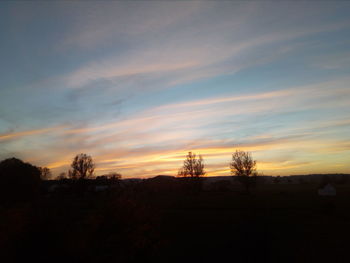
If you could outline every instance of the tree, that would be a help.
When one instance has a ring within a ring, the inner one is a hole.
[[[249,191],[250,187],[256,184],[256,178],[257,174],[256,169],[256,162],[252,157],[250,152],[240,151],[242,150],[236,150],[236,151],[232,156],[232,160],[230,164],[231,173],[232,175],[237,177],[238,181],[244,185],[248,193],[249,193]]]
[[[119,185],[120,183],[120,179],[121,181],[122,175],[120,173],[114,172],[110,172],[107,176],[107,177],[110,181],[112,184]]]
[[[65,172],[61,172],[55,179],[56,180],[61,180],[66,179],[66,173]]]
[[[96,181],[101,182],[115,184],[119,184],[120,180],[122,177],[122,175],[116,172],[111,172],[105,175],[97,176],[95,179]]]
[[[40,169],[37,167],[28,163],[24,163],[23,161],[16,158],[10,158],[4,160],[0,162],[0,200],[5,200],[9,201],[13,200],[17,201],[30,200],[30,198],[33,198],[39,194],[40,184]]]
[[[91,156],[87,155],[88,154],[80,153],[82,154],[78,154],[75,156],[71,165],[71,169],[70,169],[68,174],[69,178],[74,179],[85,179],[92,176],[94,172],[95,166]]]
[[[107,178],[111,180],[116,181],[120,180],[122,177],[123,176],[119,173],[115,172],[110,172],[107,176]]]
[[[52,176],[50,169],[46,167],[39,167],[40,173],[40,177],[42,180],[46,180]]]
[[[204,168],[204,164],[203,159],[201,155],[197,158],[196,155],[191,152],[189,152],[184,161],[183,167],[179,169],[178,174],[178,176],[183,177],[185,177],[186,180],[183,181],[185,189],[193,193],[198,193],[202,187],[202,180],[200,180],[205,174]]]
[[[182,169],[181,167],[178,173],[178,176],[184,177],[197,178],[201,177],[205,175],[203,159],[201,155],[200,154],[197,160],[196,155],[191,152],[189,152],[184,163]]]

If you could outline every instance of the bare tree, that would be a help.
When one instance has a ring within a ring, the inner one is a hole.
[[[86,154],[82,153],[75,156],[71,165],[71,169],[70,169],[68,174],[69,178],[74,179],[85,179],[92,176],[94,172],[95,166],[93,162],[92,157]]]
[[[40,173],[40,177],[42,180],[46,180],[52,176],[52,174],[49,168],[45,167],[39,167]]]
[[[203,158],[200,154],[197,160],[196,155],[191,152],[189,152],[184,163],[182,169],[181,167],[178,173],[178,176],[196,178],[201,177],[205,175]]]
[[[242,150],[236,150],[236,151],[232,156],[232,160],[230,164],[231,173],[232,175],[237,177],[238,181],[242,183],[245,187],[248,193],[249,193],[250,187],[254,185],[255,185],[256,181],[257,172],[256,171],[256,162],[252,157],[250,152],[240,151]]]

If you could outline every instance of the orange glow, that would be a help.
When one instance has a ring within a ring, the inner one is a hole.
[[[3,140],[7,140],[21,137],[25,136],[41,134],[59,130],[63,128],[65,126],[56,126],[58,127],[46,128],[42,129],[30,130],[25,131],[17,132],[10,133],[0,134],[0,141]]]
[[[231,160],[231,154],[237,149],[253,152],[253,156],[257,161],[258,171],[270,174],[278,174],[289,173],[310,167],[321,169],[330,165],[325,164],[320,160],[305,161],[291,160],[280,160],[272,155],[280,150],[285,151],[302,151],[308,154],[318,154],[350,150],[350,145],[345,143],[336,143],[330,140],[303,139],[297,138],[283,138],[257,143],[215,147],[198,147],[185,151],[176,149],[160,150],[141,149],[135,152],[127,149],[121,149],[119,152],[103,154],[93,156],[96,164],[96,174],[103,174],[112,171],[116,171],[120,172],[126,176],[137,176],[142,177],[153,176],[159,174],[176,175],[178,170],[182,165],[187,152],[190,151],[203,156],[205,164],[206,176],[230,175],[229,163]],[[71,155],[66,155],[70,158],[51,163],[47,165],[49,168],[57,170],[68,169],[71,162]],[[340,169],[344,167],[339,165],[335,167]]]

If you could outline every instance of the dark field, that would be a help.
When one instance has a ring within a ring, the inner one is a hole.
[[[321,197],[317,195],[317,185],[306,185],[259,185],[249,194],[245,194],[239,186],[236,190],[190,193],[177,190],[155,189],[140,186],[128,189],[118,189],[104,193],[59,193],[52,195],[42,195],[36,201],[2,205],[0,212],[1,235],[0,240],[3,262],[22,262],[31,258],[38,262],[165,262],[333,262],[349,262],[350,214],[350,185],[337,185],[337,197]]]

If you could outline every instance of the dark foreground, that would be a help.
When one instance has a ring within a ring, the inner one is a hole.
[[[259,185],[249,196],[241,190],[191,193],[178,190],[139,188],[122,189],[101,193],[68,193],[44,194],[34,201],[2,205],[0,209],[0,262],[25,262],[29,260],[35,262],[268,262],[350,262],[350,185],[337,186],[337,197],[318,197],[317,192],[317,185]]]

